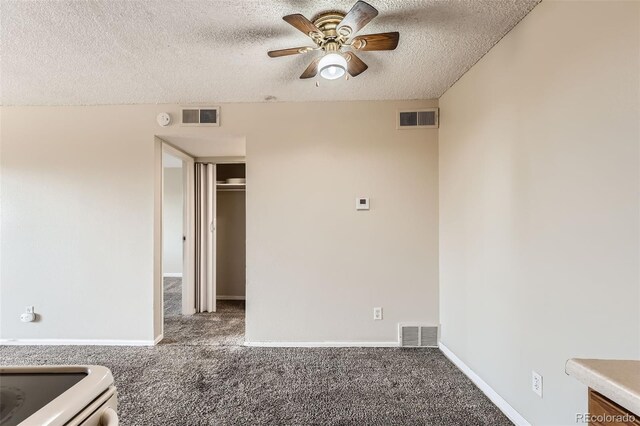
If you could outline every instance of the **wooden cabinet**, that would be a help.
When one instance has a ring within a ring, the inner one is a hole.
[[[611,425],[622,426],[640,426],[640,416],[630,412],[592,389],[589,389],[589,398],[588,403],[590,419],[589,424],[595,426],[607,426]]]

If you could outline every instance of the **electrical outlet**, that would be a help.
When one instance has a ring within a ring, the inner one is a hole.
[[[25,313],[21,314],[20,319],[23,322],[32,322],[36,320],[36,314],[35,316],[34,306],[27,306],[25,309]]]
[[[383,316],[382,307],[374,307],[373,319],[376,320],[382,320],[383,318]]]
[[[543,379],[541,375],[534,371],[532,371],[532,381],[531,383],[532,387],[532,391],[537,394],[540,398],[542,398],[543,392]]]

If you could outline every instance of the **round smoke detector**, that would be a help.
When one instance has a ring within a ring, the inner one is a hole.
[[[168,126],[171,122],[171,116],[167,113],[163,113],[165,112],[158,114],[157,119],[158,124],[163,127]]]

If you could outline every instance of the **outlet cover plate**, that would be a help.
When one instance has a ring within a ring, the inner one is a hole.
[[[531,378],[532,391],[537,394],[540,398],[542,398],[543,392],[543,379],[541,375],[534,371],[532,371],[532,380]]]
[[[383,314],[382,307],[374,307],[374,312],[373,319],[376,320],[382,320],[383,318]]]

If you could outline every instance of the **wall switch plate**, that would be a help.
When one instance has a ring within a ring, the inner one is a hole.
[[[532,387],[532,391],[537,394],[540,398],[542,398],[543,386],[543,379],[541,375],[534,371],[532,371],[532,381],[531,383]]]
[[[375,320],[382,320],[383,318],[383,316],[382,307],[374,307],[374,311],[373,318]]]
[[[367,197],[360,197],[356,199],[356,210],[368,210],[370,209],[369,204],[369,198]]]

